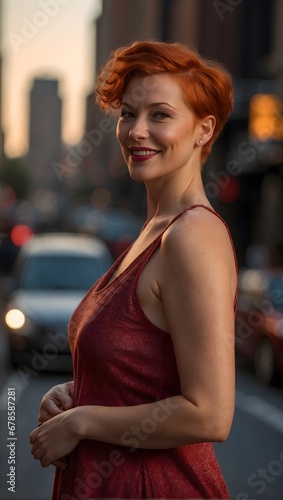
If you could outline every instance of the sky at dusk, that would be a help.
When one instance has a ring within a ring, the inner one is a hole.
[[[59,92],[63,100],[63,141],[69,144],[77,143],[83,133],[85,114],[85,97],[93,89],[94,75],[94,35],[93,22],[98,16],[101,11],[101,0],[2,0],[2,27],[3,87],[3,126],[5,134],[6,154],[11,157],[20,156],[26,153],[28,145],[28,101],[33,79],[37,77],[57,78],[60,82]]]

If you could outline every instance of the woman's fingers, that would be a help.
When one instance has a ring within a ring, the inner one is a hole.
[[[53,400],[48,398],[41,404],[39,412],[38,420],[41,424],[55,416],[61,414],[64,410],[60,408],[59,407],[57,403]]]
[[[66,460],[62,459],[57,460],[53,462],[50,462],[50,460],[47,455],[46,455],[44,450],[36,445],[33,445],[31,451],[34,458],[34,459],[39,460],[42,466],[43,467],[47,467],[50,465],[52,465],[62,470],[64,470],[67,468],[67,464]]]
[[[51,465],[52,465],[62,470],[65,470],[66,469],[68,465],[66,464],[68,463],[62,460],[58,460],[54,462],[53,461]]]
[[[70,393],[70,388],[68,384],[63,384],[56,386],[46,393],[41,402],[39,412],[39,416],[38,418],[39,422],[43,423],[53,417],[60,414],[64,411],[73,408],[74,402],[71,394]]]

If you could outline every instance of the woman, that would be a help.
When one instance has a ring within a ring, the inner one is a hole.
[[[147,219],[137,240],[92,288],[78,307],[70,321],[69,335],[74,367],[74,381],[54,387],[43,397],[39,416],[40,426],[31,433],[32,454],[45,467],[53,464],[57,466],[53,500],[99,498],[228,498],[229,494],[213,451],[212,442],[226,440],[231,426],[234,408],[234,317],[237,283],[236,262],[230,235],[224,222],[212,208],[206,196],[201,177],[201,169],[232,108],[232,89],[230,75],[217,64],[203,60],[196,52],[182,45],[157,42],[137,42],[128,47],[119,49],[112,56],[100,75],[97,88],[98,102],[103,110],[120,110],[117,128],[117,137],[131,176],[134,180],[145,183],[147,194]]]

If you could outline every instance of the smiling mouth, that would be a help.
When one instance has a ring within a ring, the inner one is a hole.
[[[139,148],[139,149],[134,148],[130,148],[130,151],[132,159],[137,159],[142,160],[148,159],[154,156],[159,153],[159,151],[151,149],[143,149]]]
[[[158,151],[153,151],[145,150],[143,151],[132,151],[132,154],[138,156],[152,156],[158,153],[156,152]]]

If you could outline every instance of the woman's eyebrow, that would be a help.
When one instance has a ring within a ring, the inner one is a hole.
[[[161,101],[159,102],[155,102],[151,103],[146,107],[150,108],[155,107],[162,105],[165,105],[175,110],[177,108],[175,108],[167,102]],[[124,105],[132,109],[134,109],[138,106],[138,102],[137,104],[130,104],[130,103],[126,101],[122,101],[121,104],[122,105]]]
[[[160,102],[154,102],[150,104],[149,103],[149,107],[156,107],[161,105],[165,105],[173,109],[177,109],[175,108],[170,104],[168,102],[164,102],[162,101]]]

